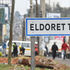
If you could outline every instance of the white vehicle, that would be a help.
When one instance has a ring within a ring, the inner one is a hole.
[[[0,52],[3,52],[3,49],[1,45],[0,48]]]
[[[25,48],[25,52],[24,55],[27,56],[31,56],[31,42],[29,41],[12,41],[12,53],[13,51],[13,43],[16,43],[18,48],[18,56],[20,52],[19,47],[20,45]],[[7,41],[6,44],[7,48],[6,49],[6,53],[8,56],[9,46],[9,41]]]

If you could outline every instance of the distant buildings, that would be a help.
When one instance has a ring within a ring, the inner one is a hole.
[[[20,14],[19,12],[15,12],[13,25],[13,40],[17,40],[22,41],[23,37],[22,39],[22,28],[23,22],[23,18]],[[7,21],[6,24],[3,25],[3,41],[5,41],[9,40],[10,29],[10,25]]]
[[[20,12],[16,12],[14,17],[13,30],[13,40],[20,40],[21,42],[22,38],[22,29],[23,21],[23,17],[18,13]]]

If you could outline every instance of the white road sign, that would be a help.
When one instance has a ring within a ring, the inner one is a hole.
[[[61,13],[48,13],[46,14],[47,18],[60,18],[61,17]]]
[[[26,36],[61,36],[70,35],[70,18],[27,18],[26,21]]]

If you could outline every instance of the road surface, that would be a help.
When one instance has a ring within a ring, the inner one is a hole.
[[[64,64],[68,66],[70,66],[70,59],[67,59],[67,58],[64,60],[61,58],[56,57],[55,60],[56,61],[62,64]],[[50,58],[52,59],[52,57],[47,57]]]

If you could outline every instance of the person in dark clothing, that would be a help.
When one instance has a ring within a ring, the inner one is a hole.
[[[25,49],[22,45],[20,48],[20,54],[23,55],[24,55],[25,51]]]
[[[18,51],[16,43],[14,43],[13,47],[13,51],[14,57],[17,57],[18,55]]]
[[[45,48],[46,50],[44,54],[46,56],[48,56],[48,49],[46,45],[45,44]]]
[[[56,56],[56,51],[58,51],[58,48],[55,42],[52,46],[52,56],[54,60]]]
[[[23,47],[22,47],[22,52],[23,56],[25,52],[25,48]]]

